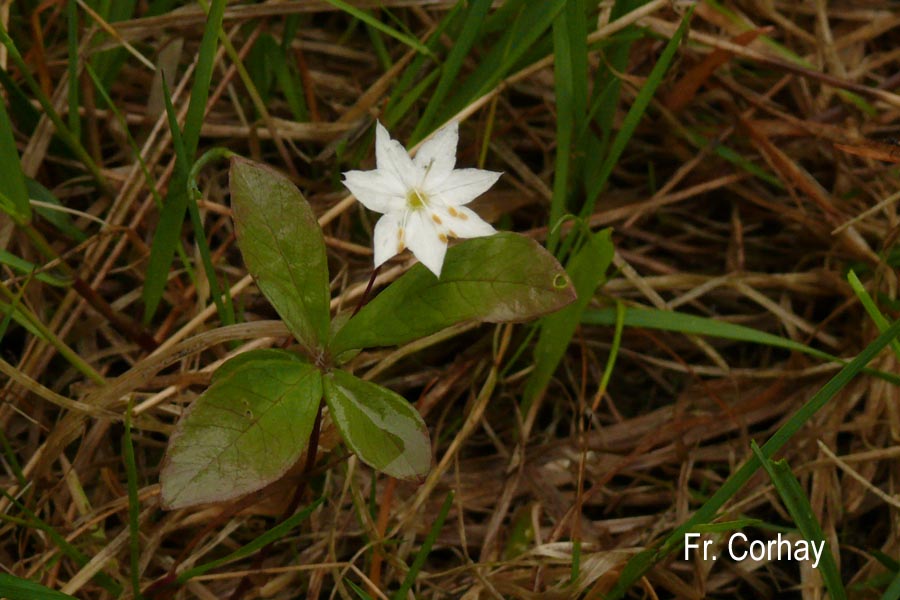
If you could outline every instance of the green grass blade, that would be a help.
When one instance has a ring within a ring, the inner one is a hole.
[[[585,310],[592,298],[597,287],[605,278],[607,269],[612,260],[614,251],[611,236],[611,228],[596,234],[589,234],[588,240],[566,267],[577,294],[577,300],[559,311],[541,318],[540,333],[534,352],[534,368],[526,382],[521,409],[526,414],[532,402],[544,391],[567,349]]]
[[[186,190],[188,169],[179,169],[173,177],[152,243],[143,292],[143,300],[145,305],[144,322],[148,323],[152,318],[162,298],[176,246],[179,241],[188,201]],[[226,0],[213,0],[209,10],[203,36],[201,42],[183,134],[183,156],[187,165],[192,164],[198,147],[200,132],[205,113],[216,52],[218,37],[224,14]],[[172,128],[173,134],[178,129],[177,124]]]
[[[27,486],[27,480],[14,451],[8,439],[2,430],[0,430],[0,449],[15,477],[17,484],[21,487]],[[8,314],[0,326],[0,339],[2,341],[3,333],[8,322]]]
[[[692,531],[699,533],[716,533],[731,532],[749,527],[754,527],[762,525],[764,523],[761,519],[746,518],[714,523],[700,524]]]
[[[38,266],[11,253],[5,250],[0,249],[0,264],[4,264],[10,267],[10,268],[23,274],[29,274],[38,270]],[[41,281],[55,287],[68,287],[72,283],[70,279],[56,276],[48,272],[36,272],[34,276],[37,280]]]
[[[30,69],[6,29],[0,24],[0,41],[6,48],[10,57],[19,69],[27,85],[56,129],[56,134],[68,147],[89,172],[100,188],[111,195],[108,184],[105,177],[99,167],[84,147],[64,122],[32,74]],[[77,85],[77,82],[70,82],[71,85]]]
[[[694,6],[690,6],[679,27],[666,46],[631,105],[618,132],[612,142],[609,152],[600,166],[598,174],[592,182],[592,186],[588,189],[586,202],[580,213],[583,218],[592,213],[597,200],[614,168],[644,115],[649,103],[663,79],[675,56],[677,50],[688,29]]]
[[[783,189],[784,185],[780,179],[755,164],[733,149],[715,140],[708,139],[702,135],[691,130],[674,121],[669,121],[674,132],[699,150],[704,150],[711,146],[713,153],[740,169],[777,188]]]
[[[622,336],[624,329],[624,323],[626,311],[626,307],[621,301],[617,301],[616,306],[616,313],[614,333],[609,355],[598,389],[596,396],[599,400],[604,395],[612,376],[615,364],[621,345]]]
[[[555,253],[559,240],[560,232],[559,223],[566,210],[569,186],[569,169],[571,157],[574,125],[573,103],[574,89],[574,77],[567,19],[568,10],[563,10],[557,15],[553,25],[553,35],[555,52],[554,71],[556,102],[556,150],[553,191],[550,208],[549,219],[550,232],[547,241],[548,252]]]
[[[219,148],[213,148],[204,154],[195,164],[188,177],[188,189],[186,190],[188,211],[195,231],[195,240],[198,246],[212,297],[220,317],[224,325],[234,324],[234,311],[230,295],[223,293],[216,275],[209,247],[204,232],[203,224],[197,201],[200,197],[200,193],[196,186],[196,172],[212,159],[233,155],[230,151]]]
[[[32,104],[30,99],[24,92],[21,87],[9,74],[6,70],[0,68],[0,83],[7,92],[7,100],[11,117],[18,123],[22,131],[33,131],[39,122],[40,116],[40,111]]]
[[[811,543],[816,542],[824,543],[824,550],[818,567],[832,600],[845,600],[847,596],[830,547],[825,541],[825,535],[815,517],[807,496],[785,460],[774,461],[763,455],[755,441],[751,440],[751,449],[759,462],[767,472],[784,504],[800,531],[804,540]]]
[[[458,85],[458,91],[447,99],[446,105],[438,112],[437,121],[444,121],[451,117],[473,101],[495,87],[520,59],[544,34],[551,26],[553,21],[566,4],[566,0],[547,0],[540,2],[528,2],[512,23],[508,25],[503,35],[481,61],[479,65],[465,81]]]
[[[437,53],[441,47],[441,38],[448,31],[452,30],[462,9],[462,3],[457,3],[438,24],[434,31],[426,42],[426,46],[429,50],[429,54],[417,54],[406,68],[394,87],[387,105],[381,118],[384,125],[390,130],[406,113],[412,105],[422,94],[439,76],[439,70],[433,70],[423,77],[422,73],[428,64],[434,62]],[[421,81],[417,81],[418,77],[422,77]]]
[[[187,162],[192,163],[197,150],[200,133],[205,114],[217,47],[218,36],[223,20],[226,0],[213,0],[210,6],[204,31],[200,46],[185,122],[183,136]]]
[[[465,60],[478,37],[486,16],[492,5],[492,0],[472,0],[462,18],[462,26],[459,34],[455,39],[452,47],[440,70],[440,78],[419,121],[410,137],[413,143],[423,138],[425,133],[438,124],[432,122],[447,95],[457,83],[457,78]]]
[[[245,67],[262,101],[268,105],[271,101],[271,91],[275,75],[275,64],[282,56],[280,47],[274,37],[268,33],[263,33],[257,39],[244,60]]]
[[[6,329],[11,321],[14,321],[28,331],[32,335],[44,341],[48,341],[46,336],[29,321],[19,310],[16,303],[10,304],[0,300],[0,313],[4,317],[0,324],[0,334],[5,334]],[[0,335],[0,340],[2,340],[2,335]]]
[[[776,54],[788,61],[813,71],[819,70],[815,64],[805,59],[768,35],[761,35],[757,41],[767,46]],[[726,7],[717,0],[706,0],[706,5],[746,31],[750,30],[756,26],[749,22],[742,16]],[[876,116],[878,112],[873,105],[858,94],[844,89],[839,89],[835,92],[845,101],[851,104],[870,117]]]
[[[145,306],[144,323],[148,324],[155,313],[163,294],[173,256],[177,247],[181,246],[180,240],[184,217],[188,202],[187,186],[188,170],[188,161],[182,137],[178,126],[167,85],[163,77],[163,88],[166,107],[176,158],[176,167],[160,215],[160,220],[154,235],[144,283],[143,296]]]
[[[899,571],[895,577],[894,577],[882,596],[882,600],[900,600],[900,573]]]
[[[313,511],[323,502],[325,498],[319,498],[307,507],[293,515],[247,544],[234,551],[226,556],[192,568],[180,573],[177,580],[179,584],[183,584],[190,579],[204,574],[209,571],[227,563],[244,558],[254,553],[270,543],[282,538],[289,533],[301,522],[310,516]]]
[[[409,111],[412,106],[438,78],[439,74],[439,70],[434,70],[427,75],[410,90],[404,94],[400,96],[398,102],[390,107],[392,110],[386,111],[383,124],[388,128],[399,120],[404,115]]]
[[[4,490],[0,490],[0,494],[27,516],[25,522],[27,527],[40,530],[46,533],[52,542],[68,557],[80,567],[86,566],[90,559],[76,547],[70,543],[58,532],[51,526],[40,519],[35,513]],[[119,596],[122,591],[121,585],[102,571],[95,574],[92,579],[104,589],[115,597]],[[0,597],[3,597],[3,590],[0,588]],[[32,600],[27,595],[23,600]],[[70,597],[62,595],[65,599]]]
[[[215,149],[211,150],[195,163],[193,169],[188,166],[185,147],[177,123],[177,118],[167,85],[163,81],[163,95],[177,161],[177,175],[176,179],[185,181],[184,198],[195,232],[195,240],[198,246],[212,297],[217,308],[218,313],[224,324],[234,324],[233,308],[230,301],[230,296],[226,296],[227,302],[223,300],[221,289],[212,263],[211,254],[204,233],[202,220],[196,200],[199,193],[194,183],[195,177],[194,171],[208,162],[209,157],[215,157],[221,154],[221,149]]]
[[[392,600],[404,600],[416,579],[442,528],[453,502],[454,494],[452,489],[448,494],[432,526],[421,547],[414,558],[413,562],[400,587],[392,596]]]
[[[0,573],[0,598],[6,598],[9,600],[77,600],[75,597],[56,591],[34,582],[4,573]]]
[[[31,333],[41,339],[45,339],[36,328],[30,325],[27,319],[19,312],[18,307],[31,280],[30,276],[20,288],[16,295],[12,299],[12,304],[7,304],[4,302],[0,302],[0,311],[3,315],[3,319],[0,322],[0,342],[5,335],[10,322],[14,320]]]
[[[427,55],[431,54],[430,50],[413,37],[398,31],[387,25],[374,17],[366,11],[351,5],[341,0],[326,0],[328,3],[352,16],[360,21],[414,49],[418,52]]]
[[[683,544],[685,533],[696,531],[697,526],[711,522],[721,507],[739,491],[756,472],[761,465],[755,455],[751,457],[733,473],[721,486],[689,519],[679,526],[660,543],[641,552],[630,559],[623,569],[617,582],[607,597],[611,600],[622,598],[632,585],[642,577],[649,569]],[[761,448],[762,455],[768,459],[777,452],[823,407],[854,378],[862,371],[864,367],[900,334],[900,320],[896,320],[884,334],[882,334],[871,343],[830,380],[805,404],[780,427]]]
[[[79,61],[78,50],[78,13],[76,0],[67,0],[67,12],[68,72],[70,85],[68,87],[68,125],[74,137],[81,138],[81,125],[79,111],[78,65]]]
[[[34,327],[28,319],[18,310],[19,299],[22,293],[21,289],[11,305],[0,300],[0,314],[4,315],[0,324],[0,340],[1,342],[10,322],[14,321],[25,329],[32,335],[43,341],[48,341],[47,337],[38,329]]]
[[[106,379],[85,360],[61,339],[57,336],[31,311],[24,304],[19,306],[15,309],[14,319],[18,314],[29,324],[29,328],[38,332],[38,336],[45,340],[56,348],[60,355],[64,358],[76,369],[88,378],[102,386],[106,384]],[[11,292],[4,281],[0,279],[0,294],[15,306],[17,305],[16,295]]]
[[[371,596],[355,583],[348,579],[344,581],[357,595],[360,599],[365,600],[374,600]]]
[[[33,205],[32,208],[35,213],[58,230],[77,242],[83,242],[88,239],[88,235],[76,226],[70,214],[62,210],[63,204],[50,190],[32,178],[26,177],[26,187],[31,201],[37,201],[50,206]]]
[[[379,30],[369,24],[365,24],[365,28],[380,66],[385,71],[389,70],[393,64],[388,50]]]
[[[144,179],[158,209],[161,210],[163,206],[163,201],[157,189],[156,181],[149,169],[138,145],[131,132],[126,119],[112,100],[99,77],[90,64],[86,64],[85,69],[95,84],[95,88],[107,106],[112,112],[126,136],[129,145],[140,166]],[[176,249],[182,264],[192,283],[196,286],[197,282],[196,275],[182,246],[177,244]]]
[[[628,308],[625,313],[624,326],[671,331],[687,334],[702,335],[737,341],[767,345],[805,354],[828,362],[847,363],[843,359],[792,340],[744,326],[725,322],[710,318],[670,311],[640,308]],[[581,321],[586,324],[610,326],[616,324],[616,312],[614,308],[585,311]],[[900,377],[880,371],[866,369],[867,374],[874,375],[891,382],[900,384]]]
[[[140,583],[140,529],[139,525],[140,503],[138,495],[138,469],[135,458],[131,429],[132,419],[132,402],[129,401],[125,417],[123,440],[123,457],[126,470],[128,497],[128,511],[130,562],[130,576],[133,598],[141,600]]]
[[[640,308],[626,308],[624,326],[637,327],[677,332],[686,334],[703,335],[737,341],[748,342],[772,346],[803,353],[827,361],[837,360],[834,356],[814,349],[795,341],[748,327],[704,317],[674,311]],[[585,311],[582,320],[584,324],[599,325],[614,325],[616,321],[616,308]]]
[[[291,111],[292,117],[299,122],[305,122],[309,120],[309,112],[303,90],[302,82],[298,75],[291,69],[282,52],[280,51],[272,54],[272,65],[278,86],[280,88]]]
[[[94,69],[100,76],[106,87],[112,85],[126,63],[130,55],[125,49],[119,46],[119,42],[100,32],[100,37],[116,45],[110,49],[93,54],[90,63],[86,62],[85,65],[91,64]],[[99,15],[108,23],[112,23],[130,18],[135,16],[136,0],[108,0],[100,3],[93,2],[94,8]]]
[[[862,305],[880,332],[884,332],[889,327],[889,322],[883,315],[853,270],[851,269],[848,273],[847,278],[850,285]],[[897,357],[900,358],[900,340],[893,340],[891,344],[892,349]]]
[[[557,116],[556,157],[553,192],[549,220],[550,232],[547,243],[548,251],[554,252],[559,241],[560,229],[558,225],[567,208],[570,185],[569,179],[575,133],[579,130],[585,117],[587,98],[587,31],[585,23],[585,9],[583,0],[571,0],[553,21],[554,71]]]
[[[31,208],[26,183],[13,133],[12,125],[5,107],[5,102],[0,99],[0,157],[4,157],[0,162],[0,209],[9,216],[16,224],[23,225],[29,223],[31,219]]]

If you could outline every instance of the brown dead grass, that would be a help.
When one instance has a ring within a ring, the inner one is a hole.
[[[434,439],[435,469],[422,485],[389,481],[346,455],[327,426],[314,487],[328,500],[294,535],[273,546],[261,567],[250,558],[196,578],[177,597],[227,598],[242,577],[251,576],[254,598],[353,598],[348,578],[382,598],[398,585],[448,492],[456,494],[450,516],[414,588],[420,598],[600,598],[630,556],[681,522],[748,455],[749,439],[763,440],[837,369],[779,350],[665,333],[626,329],[612,384],[590,411],[610,348],[611,328],[581,328],[541,405],[520,419],[516,406],[529,366],[528,354],[509,364],[525,334],[524,326],[466,326],[423,344],[362,354],[354,368],[417,402]],[[616,227],[616,271],[597,297],[721,317],[850,357],[874,337],[875,330],[843,278],[850,264],[864,273],[870,292],[897,302],[897,272],[884,261],[898,239],[896,149],[887,139],[898,131],[896,14],[883,2],[727,3],[813,66],[800,68],[705,5],[698,5],[690,36],[664,86],[618,166],[589,223]],[[195,289],[182,271],[173,271],[161,313],[149,332],[161,346],[150,354],[75,293],[32,282],[23,296],[29,309],[109,382],[99,388],[71,368],[51,347],[16,327],[3,340],[2,358],[16,370],[3,373],[0,427],[24,469],[28,485],[19,485],[7,460],[0,457],[0,485],[94,561],[80,568],[44,533],[11,519],[0,520],[0,567],[82,598],[107,598],[90,577],[101,569],[128,587],[127,499],[120,443],[125,403],[134,401],[141,504],[141,581],[145,587],[178,564],[185,567],[223,555],[270,528],[297,480],[292,478],[234,511],[220,505],[165,513],[158,508],[157,469],[169,430],[227,352],[228,339],[252,339],[255,347],[285,344],[286,332],[247,275],[234,243],[222,164],[203,171],[204,221],[220,277],[226,277],[247,324],[223,330],[205,289]],[[239,55],[246,55],[261,30],[278,36],[283,16],[296,9],[310,16],[294,45],[314,119],[293,123],[283,102],[274,100],[257,122],[232,62],[220,52],[201,145],[222,145],[291,173],[319,215],[328,241],[336,310],[359,299],[370,269],[369,219],[336,183],[338,143],[357,148],[411,53],[388,39],[397,68],[383,72],[363,31],[342,39],[348,21],[323,1],[229,7],[225,27]],[[859,378],[822,411],[783,452],[808,494],[849,586],[886,572],[874,553],[898,556],[896,482],[900,417],[898,388],[874,378]],[[50,124],[43,119],[34,132],[19,132],[24,168],[81,214],[76,221],[83,230],[100,218],[104,229],[79,246],[58,234],[53,245],[115,311],[137,321],[144,268],[158,213],[145,181],[111,113],[85,103],[85,135],[115,190],[100,196],[53,153]],[[486,164],[507,174],[474,208],[488,218],[544,239],[553,178],[555,135],[552,63],[550,59],[514,75],[464,112],[460,164],[476,164],[487,125],[493,127]],[[822,597],[817,572],[788,563],[687,562],[677,555],[652,570],[631,593],[643,597]],[[167,185],[175,160],[161,105],[151,103],[154,76],[133,57],[111,91],[137,137],[160,190]],[[185,48],[170,61],[176,105],[183,113],[203,18],[192,8],[114,25],[117,32],[153,63],[173,40]],[[41,18],[45,47],[32,46],[27,57],[61,107],[65,108],[65,31],[58,1]],[[767,478],[758,473],[728,507],[725,519],[751,516],[779,526],[792,523]],[[780,190],[685,142],[684,127],[718,140],[779,179]],[[354,3],[390,7],[421,39],[452,2],[396,1]],[[634,46],[620,105],[621,116],[659,54],[662,42],[648,37]],[[655,1],[636,21],[665,39],[676,28],[683,5]],[[0,219],[0,246],[31,261],[40,259],[28,240]],[[394,280],[410,263],[405,257],[382,270],[377,287]],[[837,96],[855,91],[877,110],[868,116]],[[574,539],[581,543],[581,575],[569,586]],[[872,366],[896,373],[896,359],[885,352]],[[8,500],[0,500],[4,515],[23,516]],[[412,116],[394,134],[402,140],[414,124]],[[514,530],[529,530],[531,535],[512,545]],[[5,269],[6,286],[22,283]]]

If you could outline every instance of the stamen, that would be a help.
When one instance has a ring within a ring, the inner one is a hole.
[[[457,217],[459,216],[459,212],[453,207],[448,207],[448,211],[451,216],[453,217]]]
[[[442,222],[440,218],[439,218],[437,214],[432,213],[432,218],[434,222],[440,225]]]
[[[448,242],[448,237],[444,233],[440,233],[438,236],[441,242],[446,243]]]
[[[427,206],[427,197],[416,188],[412,188],[407,195],[407,204],[410,209],[417,210]]]

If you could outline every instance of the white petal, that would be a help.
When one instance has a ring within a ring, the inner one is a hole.
[[[401,228],[402,218],[403,213],[395,212],[381,217],[376,224],[373,235],[374,257],[374,266],[378,267],[388,260],[403,250],[403,237],[404,233]]]
[[[343,173],[344,177],[343,183],[360,202],[369,209],[377,212],[384,213],[401,209],[405,206],[405,189],[401,181],[391,173],[383,170],[361,171],[355,170]]]
[[[423,264],[439,278],[447,248],[446,237],[441,228],[432,220],[428,210],[418,210],[410,213],[407,223],[406,244],[417,258]]]
[[[463,238],[468,238],[488,236],[496,233],[494,227],[485,221],[475,212],[465,207],[457,207],[435,208],[435,211],[438,215],[442,223],[444,230],[450,237]]]
[[[424,142],[419,149],[413,162],[425,172],[428,180],[436,182],[440,182],[446,179],[454,169],[456,161],[456,153],[458,142],[458,130],[459,126],[457,121],[452,121],[433,134],[431,138]]]
[[[471,168],[455,170],[442,182],[433,189],[426,187],[425,193],[438,199],[448,206],[460,206],[468,203],[489,189],[503,173]]]
[[[421,178],[421,171],[413,162],[405,148],[397,140],[392,140],[386,128],[379,121],[376,126],[376,162],[379,170],[385,170],[391,173],[408,188],[418,185]]]

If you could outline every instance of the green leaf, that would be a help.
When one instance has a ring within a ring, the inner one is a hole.
[[[845,600],[847,596],[830,547],[825,541],[825,535],[813,512],[811,505],[804,491],[785,460],[774,461],[764,455],[755,441],[751,440],[751,449],[770,477],[785,506],[799,529],[806,542],[823,544],[821,561],[818,566],[830,595],[833,600]]]
[[[587,306],[600,282],[605,280],[606,271],[613,258],[614,249],[611,239],[611,230],[607,229],[596,234],[589,234],[587,242],[573,258],[567,270],[571,277],[578,297],[576,301],[560,311],[546,317],[542,320],[540,336],[535,351],[535,367],[530,375],[525,388],[523,410],[526,410],[535,397],[544,390],[566,350]]]
[[[314,366],[288,358],[260,358],[256,360],[241,359],[242,364],[215,380],[205,393],[198,397],[178,424],[169,445],[160,476],[163,506],[172,509],[202,503],[229,500],[257,490],[280,478],[300,457],[307,445],[322,394],[321,375]],[[222,368],[231,369],[226,362]]]
[[[427,473],[431,465],[431,451],[428,431],[419,413],[401,396],[376,384],[361,380],[341,370],[336,370],[324,376],[325,399],[332,419],[342,436],[345,443],[363,462],[390,476],[403,479],[419,478]]]
[[[5,598],[9,600],[77,600],[72,596],[56,591],[34,582],[4,573],[0,573],[0,598]]]
[[[420,264],[416,265],[368,304],[335,335],[331,347],[335,357],[346,350],[378,346],[399,345],[431,334],[460,322],[472,320],[491,322],[525,321],[556,311],[575,300],[575,292],[565,272],[556,259],[532,239],[514,233],[504,232],[487,237],[471,239],[448,250],[440,280]]]
[[[256,349],[239,354],[230,359],[217,368],[212,377],[212,383],[215,383],[223,378],[232,374],[239,368],[250,362],[259,361],[295,361],[301,364],[310,364],[297,354],[286,350],[276,349]]]
[[[276,309],[299,342],[313,355],[317,355],[327,339],[330,319],[328,270],[323,235],[312,210],[297,188],[285,177],[268,168],[241,158],[233,158],[230,175],[231,198],[238,243],[249,271],[255,278],[260,289]]]

